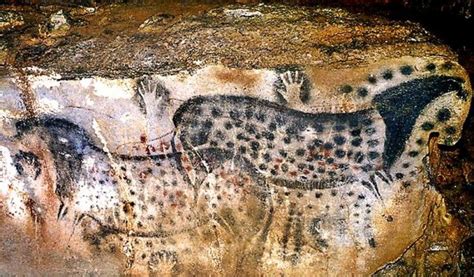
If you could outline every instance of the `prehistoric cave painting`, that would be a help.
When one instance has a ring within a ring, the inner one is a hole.
[[[18,137],[35,134],[43,138],[47,144],[55,162],[56,180],[56,193],[65,204],[74,206],[76,211],[90,212],[89,216],[98,219],[110,229],[120,232],[121,226],[127,225],[127,209],[134,210],[135,204],[141,203],[141,207],[146,209],[147,204],[154,206],[152,214],[135,214],[136,230],[146,236],[153,236],[153,232],[160,234],[173,229],[164,221],[154,227],[156,208],[163,209],[162,213],[169,213],[167,205],[176,205],[183,207],[193,201],[185,201],[189,196],[186,190],[191,189],[183,178],[184,177],[177,164],[178,153],[169,155],[131,156],[111,154],[93,144],[89,136],[78,126],[62,119],[52,118],[44,118],[17,122],[17,128],[19,132]],[[170,191],[166,198],[172,201],[165,201],[157,196],[161,189]],[[185,221],[192,219],[184,211],[181,216],[171,216],[175,222],[181,218]],[[19,172],[23,172],[23,167],[15,159],[15,166]],[[117,207],[118,214],[105,214],[102,212],[110,212]],[[121,204],[121,196],[126,197],[129,201]],[[121,191],[123,185],[127,187],[126,191]],[[177,190],[177,196],[173,194],[172,190]],[[20,151],[15,157],[19,155],[26,156]],[[140,193],[144,193],[144,188],[147,192],[146,196]],[[112,217],[118,221],[112,222]],[[113,208],[107,211],[108,206]]]
[[[426,67],[430,74],[417,77],[412,66],[401,66],[398,71],[385,69],[369,75],[363,84],[341,86],[337,93],[369,102],[363,109],[348,112],[320,113],[301,112],[301,106],[313,103],[310,80],[303,71],[289,68],[274,71],[277,77],[273,89],[281,98],[279,102],[243,94],[199,95],[185,100],[170,114],[170,92],[156,79],[145,77],[138,80],[136,95],[132,97],[147,120],[145,143],[154,138],[154,128],[162,128],[163,117],[171,121],[173,134],[167,142],[170,146],[169,154],[148,151],[141,155],[128,155],[111,152],[84,128],[65,119],[49,115],[16,120],[16,136],[2,140],[20,145],[10,148],[11,164],[19,178],[32,184],[49,170],[54,172],[54,191],[60,202],[57,214],[60,221],[73,218],[75,226],[81,226],[83,239],[96,249],[115,253],[119,249],[126,258],[127,268],[143,267],[152,272],[176,271],[188,260],[196,259],[197,250],[215,257],[215,245],[195,245],[196,237],[202,236],[211,237],[220,232],[229,236],[220,245],[247,243],[242,260],[249,259],[258,264],[277,259],[291,266],[307,263],[306,252],[327,253],[341,245],[358,249],[376,249],[379,245],[374,229],[376,212],[387,222],[394,222],[396,215],[382,212],[387,199],[417,183],[424,170],[430,137],[436,134],[441,142],[449,145],[459,137],[467,106],[471,96],[463,79],[444,74],[446,65],[429,63]],[[27,151],[32,136],[47,145],[47,156]],[[377,89],[380,84],[401,76],[406,78],[396,84]],[[52,161],[53,167],[46,166],[48,155]],[[3,149],[0,157],[2,162],[7,161]],[[269,241],[278,241],[270,247],[265,244]]]
[[[280,103],[284,103],[291,107],[297,107],[308,102],[311,96],[311,83],[307,76],[302,69],[297,66],[286,66],[275,69],[278,78],[274,84],[275,92],[278,99]]]
[[[140,140],[149,143],[158,141],[163,137],[171,134],[174,128],[170,119],[171,117],[168,111],[170,102],[170,93],[162,84],[150,76],[146,75],[138,79],[137,82],[136,94],[131,98],[138,106],[146,119],[146,126],[145,133],[141,136]],[[151,154],[154,146],[150,144],[145,151],[149,154]]]
[[[194,150],[197,154],[190,153],[198,162],[202,159],[209,165],[219,165],[226,160],[234,160],[241,167],[254,174],[259,175],[283,186],[310,190],[330,188],[358,181],[361,175],[366,175],[367,183],[370,176],[383,169],[382,155],[384,144],[383,138],[385,129],[380,118],[375,111],[363,111],[345,114],[307,114],[266,101],[246,97],[216,96],[194,98],[181,107],[175,115],[174,121],[179,131],[179,137],[185,149]]]
[[[151,77],[149,76],[142,76],[137,82],[137,93],[133,98],[137,103],[142,111],[145,115],[149,115],[150,119],[154,116],[159,118],[163,112],[169,102],[169,91]]]
[[[125,237],[133,239],[124,240],[130,245],[129,265],[146,262],[146,266],[152,268],[158,266],[161,258],[168,262],[177,260],[174,243],[162,243],[168,238],[193,230],[211,221],[215,222],[222,219],[216,218],[216,210],[223,208],[230,209],[251,198],[261,210],[266,210],[267,201],[262,198],[267,188],[254,187],[248,176],[223,165],[219,170],[228,176],[213,181],[201,179],[198,182],[190,179],[191,168],[186,154],[178,151],[179,147],[173,142],[174,153],[164,155],[130,156],[110,153],[95,145],[90,137],[82,128],[63,119],[45,117],[26,120],[17,122],[17,138],[20,142],[24,137],[32,136],[39,137],[45,141],[53,158],[56,177],[56,194],[61,202],[58,212],[58,219],[63,220],[71,212],[77,225],[87,219],[96,227],[92,229],[97,233],[84,236],[95,246],[100,240],[108,250],[116,237],[122,241]],[[36,157],[32,154],[19,151],[15,156],[14,165],[20,175],[25,175],[25,164],[32,164],[34,171],[30,176],[36,177],[41,171]],[[134,250],[141,237],[145,240],[142,244],[152,245],[156,243],[152,250],[148,247],[139,251]],[[239,213],[248,213],[246,210],[232,214],[234,220],[238,220]],[[253,226],[256,234],[260,231],[260,227]],[[257,212],[257,217],[265,221],[264,216],[260,217]],[[200,175],[208,173],[201,171]],[[118,249],[124,245],[117,245]],[[141,257],[146,254],[146,259]]]
[[[16,169],[19,175],[22,176],[32,177],[35,181],[41,173],[41,165],[39,160],[37,156],[34,154],[30,152],[25,152],[20,150],[14,157],[13,161]]]
[[[392,178],[391,168],[394,162],[400,158],[410,135],[434,130],[434,123],[424,123],[419,130],[415,130],[415,124],[422,110],[435,99],[454,90],[461,99],[466,99],[461,80],[449,77],[434,76],[404,83],[381,94],[374,97],[374,108],[351,113],[328,114],[330,113],[308,114],[267,101],[248,97],[232,96],[195,97],[186,103],[175,113],[174,122],[178,130],[178,135],[185,149],[190,151],[197,164],[202,161],[208,165],[218,165],[227,160],[234,160],[243,168],[256,175],[260,175],[286,187],[312,190],[330,188],[355,183],[377,190],[376,176],[388,183]],[[448,107],[442,107],[438,112],[438,118],[442,122],[448,121],[451,113]],[[409,151],[407,161],[419,159],[418,151]],[[403,103],[402,110],[398,103]]]
[[[427,152],[427,144],[430,134],[437,132],[446,137],[455,133],[450,124],[451,115],[457,107],[436,106],[430,111],[429,104],[447,94],[454,94],[454,98],[462,102],[467,100],[462,79],[442,76],[433,76],[410,80],[373,96],[373,108],[347,113],[304,113],[282,104],[243,96],[220,96],[196,97],[183,104],[174,116],[177,133],[195,168],[200,168],[208,173],[230,160],[239,168],[246,171],[257,180],[261,178],[268,184],[285,188],[285,195],[296,194],[297,201],[314,203],[306,206],[313,210],[308,212],[295,202],[288,210],[288,221],[283,228],[281,256],[296,264],[303,244],[313,244],[313,248],[322,251],[329,246],[320,229],[323,224],[331,224],[331,230],[343,237],[348,235],[349,225],[360,226],[360,238],[351,238],[362,246],[376,247],[377,243],[372,234],[370,214],[374,199],[383,199],[378,187],[382,186],[390,188],[394,182],[403,182],[405,187],[415,180],[417,168],[421,167]],[[319,199],[324,193],[339,199],[335,208]],[[424,113],[434,112],[438,122],[423,122]],[[355,211],[349,219],[340,213],[349,206]],[[387,221],[393,221],[392,215],[386,215]],[[335,189],[342,186],[347,187],[340,190]],[[313,206],[324,206],[321,210]],[[304,236],[313,238],[305,241]],[[313,201],[307,201],[308,195]]]

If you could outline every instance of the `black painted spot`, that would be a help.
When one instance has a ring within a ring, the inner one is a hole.
[[[357,94],[361,97],[366,97],[368,94],[368,90],[365,88],[358,88],[357,90]]]
[[[259,167],[260,170],[266,170],[268,168],[266,164],[260,164]]]
[[[435,71],[436,67],[437,66],[433,63],[429,63],[426,67],[427,70],[431,71]]]
[[[314,139],[312,142],[312,145],[316,146],[314,147],[318,147],[322,145],[323,145],[324,142],[322,140],[318,139]]]
[[[264,160],[267,162],[271,162],[272,160],[271,155],[269,153],[265,153],[263,156]]]
[[[356,147],[360,146],[362,142],[362,138],[356,138],[352,140],[351,143],[352,145]]]
[[[224,125],[224,128],[227,130],[229,130],[233,128],[233,126],[230,122],[226,122]]]
[[[352,136],[360,136],[361,132],[361,130],[359,129],[354,129],[356,130],[352,130],[351,133]]]
[[[413,72],[414,71],[412,66],[407,65],[403,65],[405,66],[400,67],[400,72],[404,75],[411,75]]]
[[[429,131],[433,129],[434,128],[434,124],[430,122],[424,122],[421,126],[421,128],[425,131]]]
[[[376,133],[376,129],[374,128],[367,128],[365,131],[366,134],[370,136],[371,136]]]
[[[247,123],[245,126],[245,131],[249,134],[254,134],[256,133],[255,129],[256,131],[256,127],[255,125],[251,123]]]
[[[367,79],[369,83],[374,84],[378,81],[377,80],[375,76],[371,75],[369,75]]]
[[[320,192],[316,192],[315,195],[316,198],[320,198],[323,194]]]
[[[217,108],[218,107],[213,107],[211,112],[212,116],[217,117],[221,116],[223,114],[221,109]]]
[[[256,118],[257,120],[263,123],[265,122],[266,117],[264,113],[260,112],[261,113],[257,113]]]
[[[336,144],[337,145],[342,145],[346,142],[346,138],[342,136],[338,135],[334,137],[334,141]]]
[[[365,155],[361,152],[358,152],[356,153],[354,158],[355,162],[360,163],[364,160]]]
[[[287,120],[282,114],[277,114],[275,117],[275,121],[277,125],[281,127],[285,125]]]
[[[234,143],[229,141],[229,142],[226,143],[226,146],[229,148],[234,148],[235,144]]]
[[[349,93],[353,91],[353,90],[352,86],[345,84],[347,85],[344,85],[340,87],[340,91],[343,93]]]
[[[328,142],[324,144],[323,147],[325,149],[330,150],[334,148],[334,145],[331,143]]]
[[[408,156],[413,157],[414,157],[418,156],[419,152],[417,151],[410,151],[409,153],[408,151]]]
[[[323,132],[324,130],[324,126],[322,124],[316,123],[313,125],[314,130],[319,133]]]
[[[405,176],[404,175],[403,173],[397,173],[396,172],[395,177],[400,180],[401,179]]]
[[[372,147],[376,147],[379,143],[379,141],[375,139],[373,139],[368,141],[367,142],[368,146],[374,148]]]
[[[220,140],[224,140],[225,139],[225,135],[224,134],[221,130],[217,130],[214,135],[214,136]]]
[[[442,65],[443,70],[444,69],[449,70],[453,68],[454,64],[452,62],[448,61],[446,62]]]
[[[299,156],[304,156],[305,152],[305,150],[301,148],[300,148],[296,150],[296,155]]]
[[[253,115],[254,115],[254,111],[249,109],[245,111],[245,115],[247,119],[252,119]]]
[[[205,128],[210,129],[213,127],[213,123],[212,120],[208,119],[206,121],[205,119],[204,126]]]
[[[265,131],[265,133],[264,131],[262,135],[264,136],[263,137],[270,141],[273,141],[275,138],[274,134],[270,132]]]
[[[458,97],[462,99],[463,100],[467,100],[467,96],[470,94],[464,89],[460,89],[462,90],[458,90],[456,94],[457,96]]]
[[[386,80],[389,80],[393,78],[393,72],[391,70],[387,70],[382,73],[382,77]]]
[[[421,145],[425,144],[424,143],[424,140],[420,138],[416,140],[416,144]]]
[[[380,155],[379,153],[374,151],[370,151],[368,154],[369,159],[373,160],[378,158]]]
[[[347,152],[341,149],[337,149],[335,152],[335,156],[339,158],[341,158],[345,157],[346,153]]]
[[[277,127],[277,124],[275,122],[271,122],[269,125],[269,130],[271,131],[275,131]]]
[[[377,247],[376,246],[376,242],[374,238],[370,238],[368,241],[369,245],[373,248]]]
[[[258,159],[259,155],[257,154],[259,153],[254,151],[250,153],[250,157],[255,160]]]
[[[294,127],[288,127],[285,131],[288,136],[296,135],[297,133],[297,129]]]
[[[454,135],[456,132],[456,128],[452,126],[447,126],[449,127],[445,128],[446,133],[449,135]]]
[[[346,128],[346,126],[342,125],[337,125],[333,128],[337,131],[340,132],[345,130]]]
[[[250,146],[253,151],[258,151],[260,147],[260,144],[256,141],[252,141],[251,144],[251,146]]]
[[[239,112],[235,110],[231,110],[229,113],[229,116],[234,120],[239,120],[241,115],[240,112]]]
[[[443,108],[438,111],[437,116],[438,121],[443,122],[444,122],[450,119],[451,117],[451,113],[449,109],[447,108]]]
[[[343,171],[347,170],[348,168],[349,170],[349,165],[347,164],[339,164],[338,167],[340,169]]]
[[[242,133],[238,133],[240,134],[237,134],[236,138],[239,140],[243,140],[248,141],[248,138]]]

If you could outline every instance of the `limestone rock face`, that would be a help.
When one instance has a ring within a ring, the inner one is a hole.
[[[438,242],[425,246],[430,264],[443,263],[461,242],[465,229],[447,213],[442,196],[431,186],[430,152],[435,144],[452,146],[459,140],[473,94],[466,72],[457,64],[455,55],[414,23],[396,22],[334,9],[258,5],[218,8],[176,7],[170,15],[159,7],[147,7],[147,12],[135,11],[143,21],[115,37],[110,37],[119,23],[109,18],[134,13],[117,6],[99,9],[85,20],[90,27],[101,21],[106,34],[88,37],[82,27],[70,26],[74,36],[52,45],[42,55],[31,57],[31,47],[18,48],[16,62],[4,70],[0,85],[0,273],[64,273],[208,275],[364,275],[389,273],[400,258],[408,259],[421,238],[431,231]]]
[[[24,23],[23,17],[19,14],[13,11],[0,11],[0,32],[10,31],[16,28],[18,28],[25,24]]]

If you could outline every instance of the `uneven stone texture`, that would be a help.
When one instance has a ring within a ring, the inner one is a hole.
[[[218,7],[195,5],[187,6],[161,6],[130,8],[109,5],[95,10],[63,10],[72,17],[67,32],[55,37],[32,32],[8,34],[14,57],[7,62],[1,82],[0,193],[1,225],[0,272],[17,273],[117,273],[205,275],[375,275],[428,274],[441,271],[453,275],[459,270],[456,265],[469,265],[464,256],[454,255],[469,232],[468,225],[450,214],[439,190],[438,144],[450,148],[460,140],[473,93],[465,70],[456,63],[456,55],[414,23],[392,21],[337,9],[258,5]],[[45,9],[43,25],[59,10]]]
[[[9,31],[22,26],[24,23],[23,19],[21,15],[12,11],[0,11],[0,32],[2,32]]]

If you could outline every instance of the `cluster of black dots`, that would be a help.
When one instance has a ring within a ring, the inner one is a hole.
[[[140,160],[123,160],[118,168],[112,170],[105,156],[101,154],[97,154],[93,156],[96,161],[93,167],[82,174],[89,179],[88,185],[95,188],[97,184],[106,186],[110,183],[111,187],[126,186],[128,194],[126,199],[117,199],[117,195],[101,190],[89,196],[91,204],[90,209],[95,218],[111,228],[123,228],[132,220],[134,230],[144,233],[152,233],[159,230],[171,230],[177,225],[181,226],[185,223],[192,223],[192,213],[189,206],[193,194],[192,189],[185,180],[174,159],[166,157],[160,158],[152,158]],[[110,201],[114,203],[114,210],[101,210],[100,201]],[[109,199],[103,199],[106,195]],[[76,205],[82,205],[78,201]]]
[[[116,194],[111,194],[104,190],[96,190],[97,184],[104,185],[111,184],[112,185],[117,185],[120,179],[130,182],[132,181],[125,175],[120,175],[119,177],[106,161],[106,157],[101,155],[91,155],[94,157],[95,163],[92,168],[83,168],[81,174],[88,177],[85,181],[81,186],[85,186],[86,189],[92,189],[89,191],[94,191],[97,193],[88,195],[88,203],[90,203],[89,207],[90,211],[98,212],[102,212],[102,202],[114,203],[114,206],[117,210],[119,206],[119,202]],[[75,203],[77,206],[84,205],[84,199],[76,199]],[[104,188],[104,186],[99,187]]]
[[[420,127],[421,135],[415,142],[418,148],[427,147],[428,140],[426,139],[429,135],[429,133],[435,130],[438,124],[440,125],[445,124],[451,119],[452,113],[449,108],[443,107],[437,111],[436,116],[436,122],[430,121],[426,121],[422,123]],[[406,179],[405,173],[400,172],[395,173],[395,178],[398,180],[405,180],[402,184],[406,187],[410,186],[410,182],[404,179]],[[414,150],[408,151],[407,156],[414,159],[419,158],[420,154],[423,151],[420,149],[418,150]],[[454,135],[456,132],[456,127],[449,125],[444,128],[444,132],[449,135]],[[411,165],[408,160],[401,165],[403,170],[409,170]],[[410,177],[414,177],[416,173],[415,171],[410,171]]]
[[[189,207],[193,193],[191,188],[185,180],[174,159],[165,157],[161,159],[147,160],[138,162],[134,161],[132,166],[136,166],[136,169],[132,171],[132,177],[136,182],[128,185],[129,191],[129,198],[134,205],[132,211],[134,220],[135,228],[142,231],[165,230],[173,229],[177,225],[181,226],[192,222],[192,213]]]
[[[336,190],[332,190],[329,194],[333,197],[339,196],[339,201],[332,201],[339,204],[332,208],[329,204],[324,207],[322,211],[318,211],[317,215],[313,213],[314,217],[310,217],[310,221],[305,223],[308,225],[308,230],[313,239],[320,247],[324,245],[325,240],[322,239],[321,234],[322,233],[321,226],[323,222],[328,220],[330,221],[337,220],[329,225],[333,226],[337,226],[337,232],[341,235],[345,234],[349,224],[353,227],[362,229],[359,239],[366,242],[371,247],[376,247],[376,243],[372,236],[372,227],[371,223],[372,205],[368,200],[363,193],[355,193],[351,190],[347,192],[337,192]],[[334,219],[334,213],[338,214],[341,211],[350,211],[350,217],[342,219]],[[316,193],[318,199],[322,197],[321,191]],[[389,222],[393,221],[393,217],[387,217],[387,221]]]
[[[377,165],[382,163],[382,144],[371,112],[367,111],[350,114],[328,115],[310,115],[286,109],[279,110],[264,103],[260,103],[222,98],[219,107],[212,101],[191,107],[184,115],[179,125],[181,140],[185,149],[198,149],[215,152],[210,159],[222,159],[217,164],[231,158],[242,158],[248,165],[276,178],[301,182],[317,182],[316,186],[331,186],[336,182],[348,182],[352,177],[352,165],[366,172],[374,170]],[[206,153],[202,153],[198,158],[207,157]],[[222,107],[231,107],[225,111]],[[199,117],[194,113],[199,110]]]
[[[392,79],[395,74],[395,70],[388,69],[381,72],[380,76],[372,75],[372,74],[367,77],[367,80],[370,85],[376,85],[380,77],[384,81],[388,81]],[[362,86],[355,89],[349,84],[345,84],[340,87],[339,91],[345,94],[351,93],[355,91],[358,96],[363,98],[369,95],[369,91],[367,87]],[[412,75],[415,70],[413,66],[409,65],[401,65],[398,70],[403,76],[408,76]],[[434,63],[430,63],[425,66],[426,70],[432,73],[436,71],[437,66]],[[444,70],[449,70],[453,68],[454,64],[448,61],[442,64],[441,67]]]

